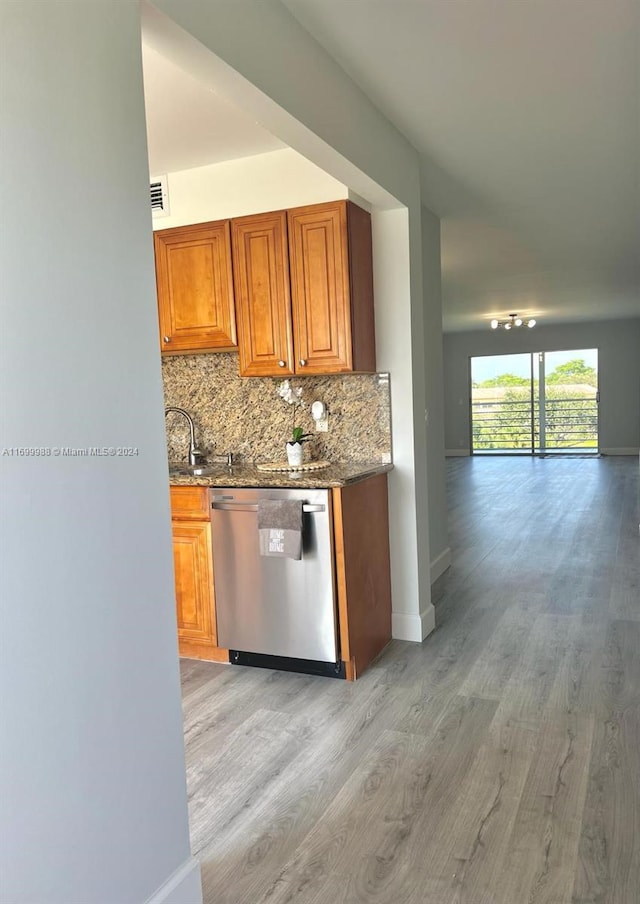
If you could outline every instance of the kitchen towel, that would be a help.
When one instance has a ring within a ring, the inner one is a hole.
[[[259,500],[258,505],[258,525],[260,554],[264,556],[285,557],[300,560],[302,552],[302,502],[293,500]]]

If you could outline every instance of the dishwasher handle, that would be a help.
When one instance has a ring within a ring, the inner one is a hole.
[[[254,504],[238,502],[220,501],[213,501],[211,504],[212,509],[222,511],[251,512],[258,512],[258,504]],[[325,506],[321,504],[303,504],[302,509],[303,513],[320,513],[325,511]]]

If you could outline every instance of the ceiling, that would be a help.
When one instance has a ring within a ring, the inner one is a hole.
[[[150,47],[142,46],[149,163],[150,173],[154,176],[264,153],[285,147],[284,143],[253,121],[238,108],[213,92],[209,88]]]
[[[513,311],[547,323],[640,316],[640,129],[638,0],[396,0],[281,0],[294,15],[417,149],[420,158],[423,200],[442,219],[443,317],[445,330],[484,328],[490,319]],[[272,150],[284,146],[257,124],[148,48],[144,60],[151,168],[155,174]]]

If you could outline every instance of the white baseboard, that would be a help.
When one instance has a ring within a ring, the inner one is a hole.
[[[199,861],[192,856],[180,866],[148,900],[145,904],[202,904],[203,899],[202,894],[200,867]]]
[[[614,456],[618,455],[623,456],[629,455],[630,456],[635,456],[639,454],[640,449],[637,447],[626,447],[624,448],[604,448],[600,450],[601,454]]]
[[[426,610],[419,614],[392,613],[392,636],[396,639],[420,643],[435,629],[435,610],[433,605],[429,604]]]
[[[470,456],[471,452],[471,449],[445,449],[445,457],[455,457]]]
[[[451,551],[449,547],[447,547],[430,563],[430,579],[432,584],[451,566]]]
[[[423,640],[431,633],[435,630],[436,625],[435,614],[435,607],[430,603],[425,611],[420,613],[422,640]]]

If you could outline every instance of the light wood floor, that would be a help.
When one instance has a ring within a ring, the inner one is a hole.
[[[461,458],[449,462],[451,568],[434,587],[438,628],[422,645],[395,642],[357,683],[186,661],[182,664],[192,846],[201,861],[206,904],[573,904],[638,904],[640,897],[640,581],[638,518],[638,460],[624,457],[595,459]]]

